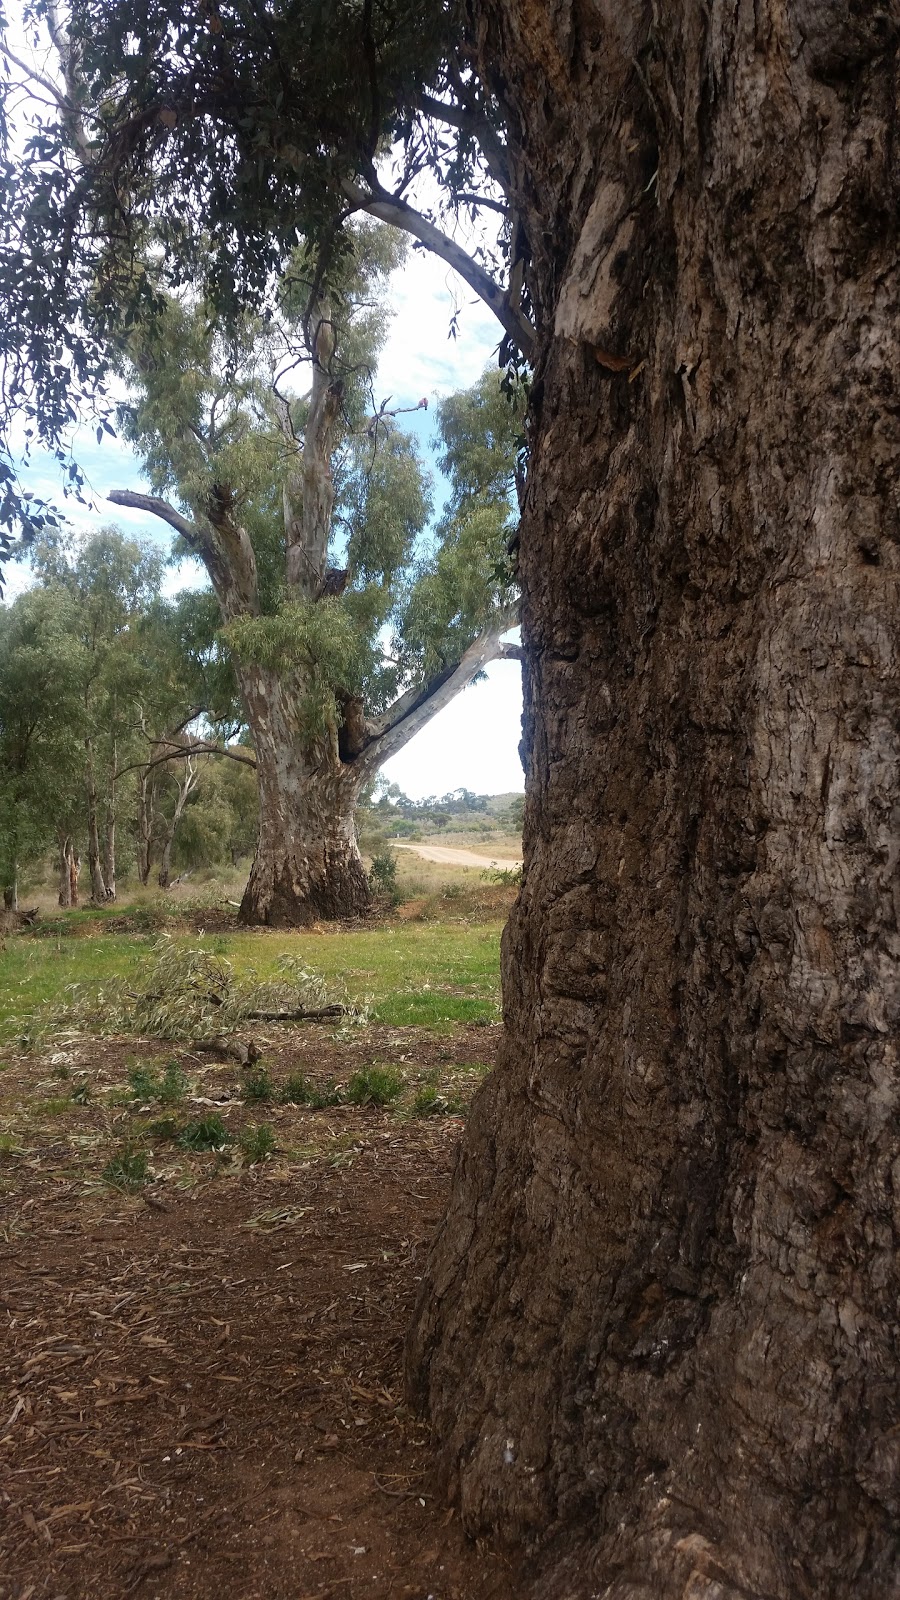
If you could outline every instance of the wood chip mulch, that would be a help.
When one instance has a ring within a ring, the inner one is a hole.
[[[172,1181],[127,1197],[73,1175],[50,1146],[6,1176],[0,1194],[0,1600],[120,1600],[388,1600],[511,1600],[523,1590],[510,1557],[471,1543],[436,1487],[428,1433],[406,1408],[401,1391],[401,1342],[429,1241],[445,1201],[461,1125],[453,1118],[400,1122],[383,1114],[359,1112],[359,1144],[337,1157],[219,1176],[212,1158],[190,1188]]]

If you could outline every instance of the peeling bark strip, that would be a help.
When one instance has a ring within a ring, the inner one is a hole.
[[[897,4],[855,8],[813,0],[683,0],[677,5],[487,0],[477,8],[480,50],[510,100],[515,197],[529,238],[539,333],[533,462],[522,527],[528,788],[524,888],[504,941],[505,1051],[473,1108],[448,1215],[434,1248],[408,1350],[411,1386],[434,1422],[468,1530],[554,1535],[539,1593],[611,1600],[885,1600],[900,1593],[900,1395],[897,1337],[900,1150],[897,1083],[900,815],[900,580],[896,94]]]

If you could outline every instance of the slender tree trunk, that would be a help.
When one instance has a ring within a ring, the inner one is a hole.
[[[103,869],[107,899],[116,899],[116,794],[114,781],[110,778],[108,789],[103,844]],[[109,772],[113,775],[117,766],[117,745],[114,739],[112,746]]]
[[[79,859],[74,847],[71,835],[61,830],[58,833],[58,858],[59,880],[58,903],[63,909],[78,905],[78,879],[80,868]]]
[[[160,888],[167,889],[170,883],[172,851],[177,828],[188,800],[197,783],[197,773],[192,760],[188,758],[178,781],[178,790],[173,814],[165,829],[158,873],[158,883]]]
[[[88,840],[88,860],[91,885],[91,898],[96,904],[105,903],[107,896],[102,867],[99,824],[99,807],[96,780],[93,740],[89,737],[85,742],[87,756],[86,769]]]
[[[367,912],[372,898],[356,840],[355,805],[365,776],[340,759],[337,737],[325,734],[312,745],[302,737],[291,697],[276,675],[257,667],[240,668],[240,681],[256,753],[259,800],[259,823],[256,853],[238,917],[245,924],[303,926],[320,919],[351,918]]]
[[[17,868],[14,867],[11,881],[3,888],[3,898],[4,908],[10,911],[14,911],[18,910],[18,883]]]
[[[152,864],[152,846],[154,815],[154,786],[152,774],[145,769],[139,769],[137,777],[137,836],[137,862],[139,879],[142,885],[147,886]]]
[[[479,41],[511,100],[512,150],[542,344],[534,383],[534,449],[522,531],[528,789],[524,887],[503,943],[505,1038],[500,1063],[474,1104],[448,1214],[434,1246],[408,1348],[411,1391],[431,1416],[467,1529],[550,1539],[536,1593],[623,1600],[877,1600],[900,1594],[900,1476],[898,1027],[900,686],[897,374],[900,369],[894,8],[688,0],[669,6],[482,0]]]

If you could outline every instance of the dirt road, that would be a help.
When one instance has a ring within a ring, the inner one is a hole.
[[[503,858],[478,854],[469,850],[446,846],[389,840],[391,848],[410,850],[426,860],[437,863],[470,867],[479,867],[485,870],[492,868],[508,870],[518,868],[522,865],[521,858]]]

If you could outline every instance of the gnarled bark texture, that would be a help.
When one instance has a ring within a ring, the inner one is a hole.
[[[527,802],[524,888],[504,941],[505,1041],[500,1064],[475,1102],[446,1220],[434,1246],[408,1350],[411,1387],[433,1419],[467,1527],[549,1539],[540,1594],[650,1600],[882,1600],[900,1593],[900,1352],[898,1345],[900,914],[900,582],[896,93],[897,4],[859,8],[817,0],[686,0],[670,5],[483,0],[479,45],[508,101],[541,348],[535,386],[534,451],[520,546],[525,597]]]
[[[367,912],[372,897],[357,843],[354,813],[362,782],[352,766],[346,766],[339,757],[337,736],[327,732],[314,740],[303,737],[298,725],[297,698],[276,674],[257,666],[239,666],[241,689],[255,748],[259,806],[259,826],[256,853],[239,912],[239,920],[252,925],[303,926],[320,919],[352,918]]]

